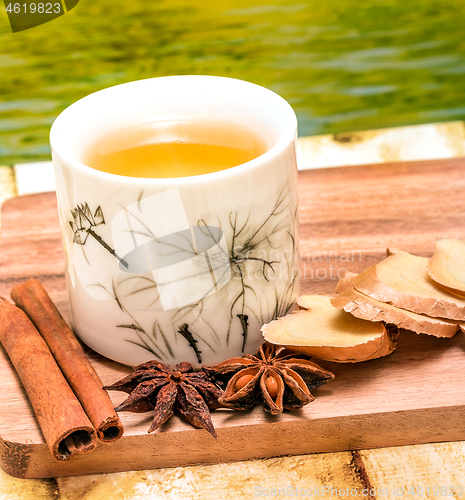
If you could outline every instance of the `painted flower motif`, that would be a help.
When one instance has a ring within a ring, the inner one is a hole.
[[[105,221],[101,207],[98,206],[93,216],[88,204],[89,203],[85,203],[77,206],[71,213],[74,220],[69,222],[74,234],[73,242],[81,245],[85,244],[90,233],[91,235],[92,228],[105,223]]]
[[[92,213],[87,202],[76,207],[71,213],[74,220],[69,222],[74,235],[73,242],[80,245],[84,245],[86,242],[89,235],[96,239],[108,252],[115,256],[120,263],[125,267],[128,268],[128,263],[116,254],[115,250],[108,245],[93,229],[99,225],[105,224],[105,220],[102,209],[99,205],[93,215]]]

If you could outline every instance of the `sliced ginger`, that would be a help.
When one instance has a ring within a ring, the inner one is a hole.
[[[441,239],[436,241],[436,246],[434,255],[430,260],[427,266],[427,271],[430,277],[436,282],[446,287],[454,292],[465,295],[465,239]]]
[[[341,309],[352,314],[358,318],[377,322],[382,321],[386,323],[393,324],[400,328],[439,337],[451,337],[455,335],[461,326],[457,321],[435,318],[411,312],[397,307],[390,304],[378,301],[359,292],[352,287],[354,281],[357,275],[348,272],[339,282],[335,290],[339,295],[331,299],[331,302],[334,307]]]
[[[353,282],[353,287],[359,292],[381,302],[389,303],[406,310],[433,317],[452,319],[461,321],[465,320],[465,299],[451,293],[433,281],[428,275],[427,271],[428,259],[410,254],[402,251],[395,251],[380,263],[373,266],[357,276]]]
[[[394,336],[388,332],[382,323],[375,323],[359,319],[348,313],[332,306],[331,297],[323,295],[302,296],[299,305],[306,308],[293,313],[264,325],[261,330],[265,339],[271,343],[281,345],[302,353],[324,360],[340,362],[358,362],[381,357],[390,354],[395,348]]]

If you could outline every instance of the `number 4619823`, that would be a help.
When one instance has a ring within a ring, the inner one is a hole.
[[[50,14],[54,13],[56,14],[61,13],[61,3],[23,3],[25,4],[17,3],[11,3],[6,7],[6,11],[11,14],[30,13]]]

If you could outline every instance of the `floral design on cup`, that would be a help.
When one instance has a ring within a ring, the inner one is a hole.
[[[119,260],[124,267],[128,268],[127,262],[119,257],[113,249],[95,232],[93,228],[101,224],[105,224],[104,216],[101,207],[98,206],[93,216],[88,204],[87,202],[81,205],[78,205],[71,213],[73,217],[73,221],[68,221],[73,231],[73,242],[81,245],[85,244],[89,235],[93,237],[107,250]]]
[[[257,277],[257,271],[268,284],[274,279],[276,265],[283,264],[272,255],[282,246],[284,240],[290,240],[291,249],[287,264],[290,275],[288,287],[279,295],[276,291],[272,319],[285,315],[293,304],[294,286],[298,275],[296,267],[298,253],[294,237],[297,209],[290,206],[289,187],[285,186],[279,194],[271,212],[257,224],[251,224],[250,212],[244,217],[237,212],[230,212],[228,218],[230,237],[227,242],[219,219],[218,226],[210,225],[203,219],[198,221],[196,226],[189,226],[178,189],[174,189],[144,198],[142,191],[136,202],[117,213],[112,219],[111,224],[114,249],[95,232],[94,228],[106,222],[100,205],[93,215],[87,203],[79,204],[71,213],[74,220],[69,222],[74,235],[73,242],[83,247],[89,235],[93,236],[103,247],[119,261],[119,270],[132,276],[123,276],[112,283],[112,289],[106,289],[97,279],[94,285],[104,288],[131,321],[115,327],[132,330],[140,341],[126,340],[148,351],[161,361],[176,357],[173,347],[155,318],[151,333],[141,326],[133,310],[125,306],[125,296],[119,293],[120,286],[130,280],[138,280],[143,286],[134,289],[130,295],[149,295],[152,299],[137,312],[157,312],[157,304],[164,312],[174,310],[171,323],[175,333],[184,338],[193,350],[198,362],[202,363],[201,351],[198,346],[199,341],[212,351],[221,346],[220,337],[213,327],[210,339],[191,328],[199,320],[206,298],[226,286],[230,286],[230,319],[225,343],[229,345],[231,325],[235,320],[241,324],[243,353],[245,349],[248,336],[249,315],[264,316],[261,304],[256,311],[248,303],[248,297],[258,298],[259,291],[250,276]],[[193,313],[197,316],[190,324],[183,322],[184,317]],[[153,213],[163,214],[154,219]],[[92,259],[86,256],[89,267]]]

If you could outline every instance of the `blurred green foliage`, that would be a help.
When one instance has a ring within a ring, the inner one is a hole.
[[[244,79],[270,88],[285,97],[297,111],[300,135],[343,132],[419,123],[465,119],[465,0],[344,0],[318,1],[202,0],[82,0],[71,12],[47,24],[16,34],[12,34],[3,5],[0,11],[0,165],[49,158],[48,133],[54,118],[68,105],[87,94],[109,86],[137,79],[174,74],[213,74]]]

